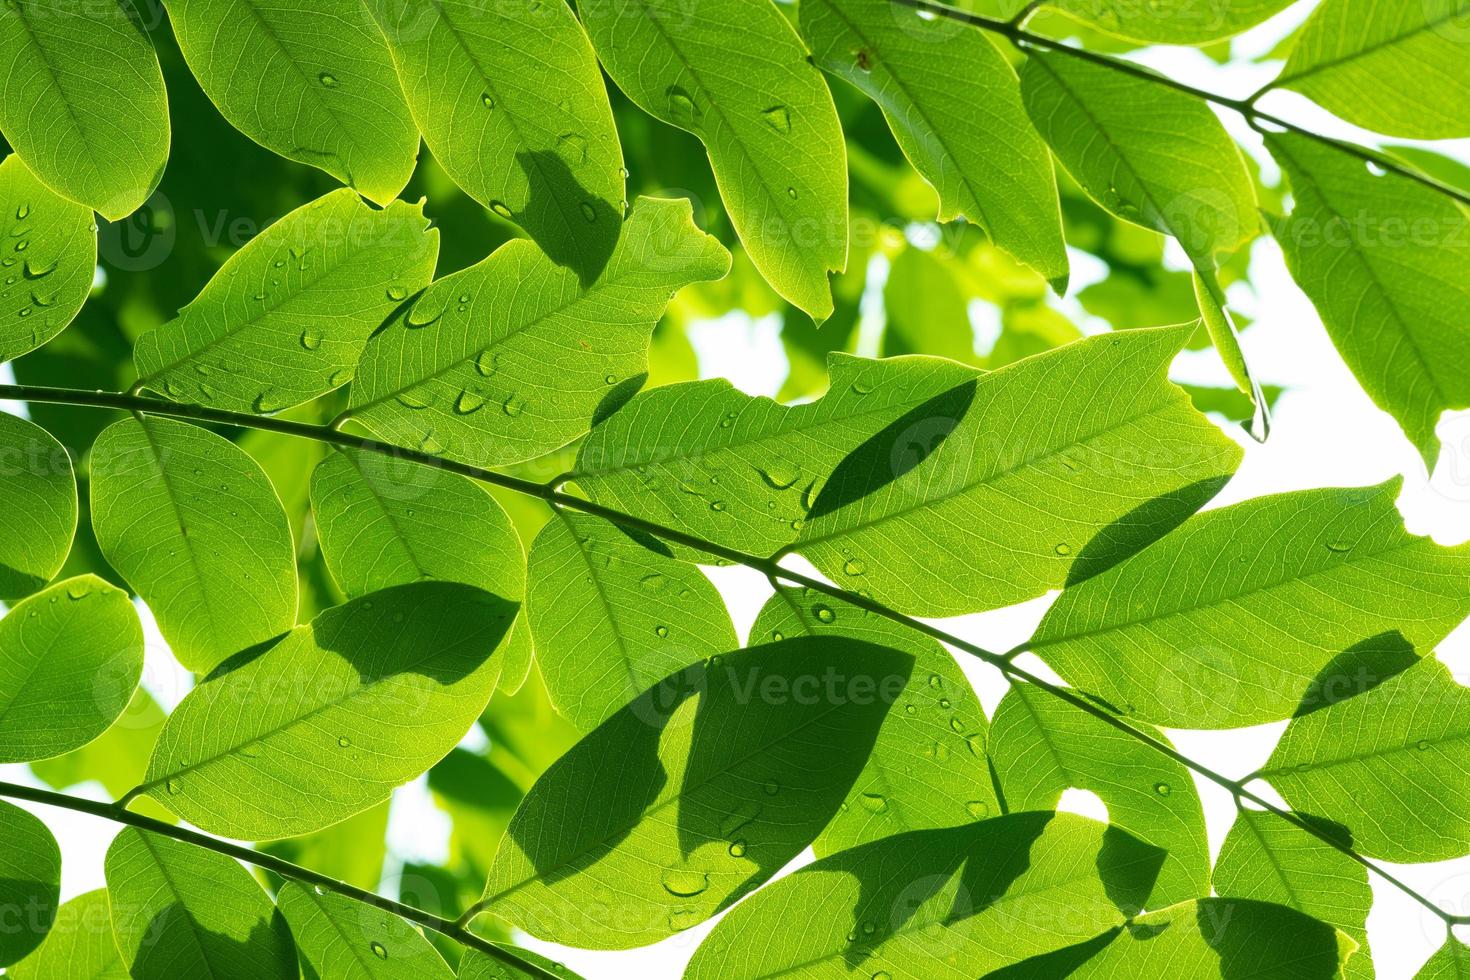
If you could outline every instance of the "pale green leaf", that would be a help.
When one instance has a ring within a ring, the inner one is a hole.
[[[488,467],[532,459],[572,441],[640,386],[647,371],[649,338],[672,293],[688,283],[719,278],[729,269],[729,255],[719,243],[695,228],[689,203],[640,197],[611,256],[598,279],[584,289],[575,273],[559,266],[531,242],[511,241],[475,266],[439,280],[368,342],[351,394],[348,416],[387,440]]]
[[[103,733],[125,709],[138,683],[143,667],[144,640],[138,616],[126,593],[90,574],[63,581],[17,604],[0,622],[0,763],[49,758],[75,750]]]
[[[599,503],[733,547],[768,555],[794,540],[821,485],[845,456],[898,420],[924,411],[927,403],[944,402],[946,391],[975,379],[977,371],[940,358],[911,357],[872,361],[835,353],[829,357],[830,390],[816,402],[788,407],[765,398],[745,396],[721,378],[678,384],[644,391],[594,429],[579,451],[574,483]],[[937,434],[925,431],[925,447]]]
[[[1239,34],[1289,6],[1295,0],[1219,0],[1210,3],[1199,0],[1148,0],[1147,4],[1134,0],[1050,0],[1048,5],[1104,32],[1140,42],[1198,45]]]
[[[969,310],[970,297],[962,280],[963,267],[947,257],[907,245],[891,261],[883,292],[884,321],[881,353],[884,357],[920,353],[944,357],[966,364],[979,364]]]
[[[1331,846],[1277,816],[1261,811],[1241,809],[1221,848],[1212,881],[1219,896],[1262,900],[1288,906],[1343,930],[1359,944],[1358,952],[1348,961],[1345,974],[1349,980],[1370,980],[1375,975],[1367,943],[1366,922],[1373,899],[1367,869]]]
[[[1460,367],[1470,361],[1470,332],[1466,331],[1465,310],[1470,308],[1470,220],[1457,202],[1408,178],[1391,173],[1374,175],[1354,156],[1295,134],[1268,134],[1267,145],[1288,176],[1295,204],[1290,216],[1273,227],[1293,277],[1313,301],[1332,340],[1361,385],[1378,406],[1393,415],[1431,469],[1439,452],[1435,426],[1443,410],[1470,407],[1470,377]]]
[[[962,214],[983,228],[995,243],[1048,279],[1059,293],[1065,292],[1068,270],[1055,181],[1046,148],[1030,124],[1019,98],[1015,71],[983,33],[897,7],[889,0],[808,0],[799,6],[801,29],[820,67],[859,88],[879,105],[906,156],[939,193],[939,220],[949,221]]]
[[[1016,684],[995,709],[989,749],[1006,807],[1014,811],[1055,808],[1065,789],[1074,788],[1094,792],[1107,807],[1109,822],[1164,850],[1165,857],[1147,904],[1156,908],[1210,893],[1210,860],[1203,809],[1188,768],[1080,709],[1030,685]],[[1167,745],[1164,734],[1147,726],[1138,726]]]
[[[35,177],[17,155],[8,156],[0,164],[0,230],[12,244],[10,253],[0,257],[0,324],[0,361],[10,360],[43,345],[62,330],[76,317],[92,287],[97,251],[94,218],[89,208],[57,195]]]
[[[165,0],[170,23],[182,53],[201,87],[229,122],[246,135],[279,155],[326,171],[380,204],[387,204],[405,187],[416,163],[419,140],[382,34],[358,0]]]
[[[296,623],[297,581],[291,534],[280,501],[257,463],[228,440],[197,426],[164,418],[145,417],[115,422],[95,440],[90,471],[93,528],[102,553],[148,605],[175,656],[186,668],[204,674],[233,654],[284,633]]]
[[[1275,980],[1337,980],[1355,947],[1351,939],[1327,925],[1285,906],[1238,899],[1205,898],[1140,915],[1068,976],[1072,980],[1135,980],[1146,977],[1165,977],[1203,980],[1257,977]],[[1040,970],[1018,976],[1052,977],[1058,974]]]
[[[1402,664],[1427,653],[1469,614],[1470,545],[1447,548],[1408,533],[1394,504],[1401,483],[1394,481],[1376,487],[1315,489],[1258,498],[1196,516],[1152,546],[1094,578],[1068,588],[1047,613],[1029,646],[1074,685],[1129,714],[1169,728],[1228,728],[1279,720],[1324,698],[1340,698],[1363,679],[1356,677],[1358,663],[1385,659]]]
[[[1241,392],[1249,398],[1252,408],[1248,431],[1259,441],[1264,442],[1270,431],[1270,406],[1262,387],[1251,370],[1244,354],[1234,319],[1226,304],[1225,294],[1214,271],[1195,269],[1192,274],[1195,295],[1204,325],[1227,370]]]
[[[178,317],[139,338],[133,355],[142,384],[173,399],[237,411],[272,412],[302,403],[348,382],[369,336],[400,303],[431,281],[438,250],[438,231],[429,228],[421,207],[395,202],[380,210],[369,207],[352,190],[342,189],[302,206],[269,227],[234,254]]]
[[[1343,119],[1367,129],[1394,136],[1427,139],[1470,136],[1470,59],[1465,52],[1470,36],[1470,4],[1463,0],[1417,0],[1383,4],[1372,0],[1324,0],[1304,26],[1275,85],[1299,91]]]
[[[458,583],[424,582],[390,588],[326,611],[262,653],[192,689],[169,718],[158,740],[142,789],[183,818],[211,832],[242,839],[275,839],[319,830],[385,800],[393,788],[421,775],[463,737],[490,699],[500,672],[500,658],[492,654],[510,626],[516,607],[503,599]]]
[[[1425,964],[1415,976],[1416,980],[1462,980],[1470,976],[1470,946],[1463,945],[1458,938],[1451,934],[1446,939],[1445,943]]]
[[[294,882],[284,883],[277,896],[280,912],[284,916],[303,959],[319,977],[335,980],[449,980],[454,976],[445,961],[417,929],[394,915],[332,892]]]
[[[6,464],[0,467],[0,498],[5,504],[0,510],[0,599],[16,599],[36,591],[57,575],[70,552],[78,521],[78,490],[72,462],[67,449],[43,428],[21,418],[0,412],[0,451]]]
[[[509,826],[488,881],[483,907],[537,937],[587,948],[618,949],[648,944],[700,923],[764,882],[811,843],[836,812],[867,757],[885,715],[913,668],[911,656],[844,637],[801,638],[739,651],[670,676],[602,724],[553,765],[534,786]]]
[[[524,227],[554,263],[573,268],[584,283],[595,280],[613,252],[625,206],[622,152],[598,63],[586,34],[563,0],[518,0],[488,4],[474,0],[370,0],[365,4],[384,31],[414,118],[436,160],[456,183],[481,204]]]
[[[1241,450],[1190,405],[1187,395],[1166,380],[1169,364],[1192,332],[1193,325],[1102,335],[1016,362],[950,391],[890,425],[843,461],[818,492],[794,548],[829,577],[915,615],[942,616],[974,612],[1029,599],[1106,567],[1179,522],[1212,496],[1237,465]]]
[[[482,880],[493,863],[494,856],[511,817],[524,795],[522,788],[494,763],[482,755],[457,747],[428,772],[427,782],[434,801],[451,818],[450,851],[465,867],[466,873]],[[523,723],[519,728],[538,741],[542,739],[539,726]],[[489,715],[499,717],[495,703],[488,710]]]
[[[1400,863],[1444,860],[1470,854],[1470,783],[1462,763],[1470,739],[1470,691],[1458,683],[1440,661],[1428,655],[1395,675],[1389,666],[1369,664],[1364,670],[1376,687],[1297,716],[1287,727],[1267,764],[1256,775],[1268,781],[1299,812],[1328,819],[1345,827],[1356,852]]]
[[[1160,852],[1114,828],[1069,814],[1030,811],[949,829],[909,832],[832,855],[781,880],[738,907],[717,926],[697,952],[686,975],[689,980],[731,980],[796,975],[806,978],[922,977],[928,980],[971,980],[1021,960],[1086,941],[1119,926],[1142,907],[1159,865]],[[1172,972],[1137,976],[1183,976]]]
[[[209,850],[130,827],[123,828],[108,848],[105,864],[113,930],[123,958],[134,980],[173,980],[186,977],[219,980],[295,980],[299,976],[296,953],[286,924],[256,880],[236,860]]]
[[[133,212],[149,197],[162,176],[170,145],[169,115],[163,79],[152,44],[141,26],[131,0],[102,0],[84,5],[48,0],[9,0],[0,7],[0,132],[39,179],[58,193],[115,221]]]
[[[530,552],[527,612],[539,666],[554,704],[563,716],[586,731],[592,729],[663,678],[691,664],[740,646],[720,593],[695,566],[676,560],[662,542],[626,531],[600,518],[560,510],[536,537]]]
[[[267,843],[260,850],[366,890],[377,890],[383,875],[390,804],[385,802],[313,834]]]
[[[751,629],[752,642],[765,642],[806,635],[845,636],[897,649],[914,656],[915,664],[909,682],[884,721],[868,759],[837,815],[812,845],[819,857],[905,831],[956,826],[1002,812],[993,790],[986,744],[988,723],[981,704],[954,658],[931,637],[815,591],[780,588],[760,611]]]
[[[677,0],[611,0],[580,7],[580,14],[608,74],[635,104],[659,119],[695,134],[705,145],[727,213],[756,267],[777,292],[820,322],[833,311],[827,273],[845,268],[848,238],[846,151],[841,126],[825,81],[785,16],[767,0],[710,0],[700,5],[697,17]]]
[[[8,802],[0,802],[0,908],[7,910],[7,926],[0,933],[0,966],[7,966],[20,960],[42,943],[56,918],[60,897],[61,854],[53,835],[37,817]]]
[[[1175,237],[1198,269],[1214,269],[1216,255],[1233,252],[1254,237],[1259,227],[1254,189],[1240,152],[1206,103],[1160,84],[1063,54],[1031,51],[1020,73],[1023,100],[1032,120],[1066,168],[1091,197],[1117,217]]]
[[[460,963],[457,976],[463,980],[531,980],[532,974],[510,966],[477,950],[467,949]],[[565,980],[582,980],[581,976],[569,970],[566,966],[526,949],[499,944],[521,958]]]
[[[24,960],[10,969],[8,975],[16,980],[131,980],[111,931],[109,898],[105,889],[96,889],[65,902],[57,912],[55,921],[43,944]]]

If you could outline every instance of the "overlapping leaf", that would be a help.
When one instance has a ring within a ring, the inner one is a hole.
[[[89,208],[57,195],[36,178],[18,156],[12,155],[0,162],[0,228],[4,233],[0,250],[0,354],[0,361],[7,361],[44,344],[72,322],[92,287],[97,250],[94,218]]]
[[[581,7],[580,14],[607,72],[636,105],[665,122],[695,134],[705,145],[725,207],[752,261],[775,290],[820,323],[833,311],[827,275],[845,267],[848,236],[846,153],[841,127],[827,86],[791,25],[772,3],[716,0],[700,4],[697,17],[675,0],[612,0]]]
[[[419,140],[381,33],[358,0],[167,0],[168,17],[178,44],[201,87],[229,121],[249,137],[282,156],[323,169],[381,205],[393,200],[407,183],[415,167]]]
[[[911,656],[846,637],[812,637],[753,647],[672,675],[613,716],[571,749],[538,780],[512,821],[488,880],[483,908],[538,937],[590,948],[619,949],[642,945],[697,925],[768,879],[813,840],[836,812],[867,757],[891,703],[910,675]]]
[[[53,836],[40,819],[8,802],[0,801],[0,840],[5,842],[0,849],[0,906],[10,911],[11,923],[0,935],[0,965],[8,966],[22,959],[44,941],[56,916],[60,898],[61,853]]]
[[[437,281],[369,341],[352,388],[348,416],[386,440],[482,465],[499,465],[538,457],[571,441],[637,389],[646,373],[649,338],[673,291],[691,282],[719,278],[730,268],[724,247],[694,227],[689,203],[641,197],[631,214],[616,248],[597,280],[584,289],[576,273],[559,266],[531,242],[511,241],[477,265]]]
[[[1435,426],[1443,410],[1470,407],[1470,384],[1458,366],[1470,359],[1466,312],[1470,304],[1470,219],[1460,205],[1432,189],[1396,174],[1374,175],[1354,156],[1295,134],[1270,134],[1266,144],[1289,177],[1295,205],[1289,217],[1273,226],[1293,277],[1313,301],[1332,340],[1366,392],[1397,420],[1431,469],[1439,452]]]
[[[661,679],[693,663],[738,647],[735,632],[719,593],[696,567],[676,560],[659,540],[631,535],[601,518],[560,511],[539,534],[531,548],[527,610],[537,658],[550,695],[562,716],[589,731]]]
[[[952,21],[924,20],[887,0],[812,0],[799,6],[802,31],[822,69],[853,84],[879,104],[903,151],[939,194],[941,222],[962,215],[982,226],[994,241],[1052,283],[1057,292],[1065,292],[1068,273],[1054,174],[1045,162],[1047,151],[1027,118],[1019,97],[1015,72],[980,30],[956,29]]]
[[[280,501],[258,464],[231,442],[200,427],[168,419],[147,417],[118,421],[101,434],[94,445],[91,468],[92,521],[102,553],[149,606],[176,658],[187,668],[204,674],[233,654],[284,633],[296,623],[297,582],[292,538]]]
[[[425,582],[390,588],[330,609],[259,655],[209,679],[191,691],[167,720],[150,763],[144,788],[155,800],[204,829],[241,839],[274,839],[316,831],[383,801],[395,787],[423,773],[461,739],[491,698],[501,666],[495,649],[508,630],[517,607],[503,599],[458,583]]]
[[[977,696],[953,657],[936,642],[911,629],[814,591],[780,588],[760,611],[750,631],[753,642],[777,641],[796,636],[846,636],[900,650],[915,657],[910,679],[883,723],[868,759],[837,815],[812,845],[821,856],[906,831],[951,827],[999,814],[1002,809],[993,789],[986,745],[988,722]]]
[[[78,520],[78,500],[75,474],[68,451],[43,428],[23,419],[0,412],[0,450],[7,464],[0,468],[0,499],[6,503],[0,514],[0,599],[17,599],[36,591],[57,575],[70,552]]]
[[[1198,0],[1151,0],[1147,4],[1133,0],[1050,0],[1048,5],[1102,31],[1136,41],[1170,44],[1199,44],[1229,37],[1256,25],[1291,4],[1294,0],[1231,0],[1227,3],[1203,3]]]
[[[111,931],[109,900],[105,889],[98,889],[78,896],[64,903],[57,912],[55,921],[41,946],[25,959],[11,968],[7,975],[20,980],[131,980]]]
[[[563,0],[523,0],[490,4],[461,0],[371,0],[367,4],[389,43],[407,101],[432,153],[457,184],[484,206],[523,226],[555,263],[572,268],[584,283],[595,280],[613,252],[625,207],[622,152],[600,71],[589,40]]]
[[[102,0],[82,6],[50,0],[13,0],[0,6],[0,132],[41,181],[59,194],[116,221],[139,208],[158,184],[169,154],[170,134],[167,100],[158,60],[130,0]]]
[[[296,953],[288,927],[252,875],[230,857],[128,826],[119,832],[108,849],[105,864],[113,932],[130,974],[136,978],[208,977],[218,980],[294,980],[299,976]]]
[[[430,281],[438,251],[438,231],[430,229],[420,207],[396,202],[380,210],[371,208],[353,192],[344,188],[309,203],[276,222],[235,253],[176,319],[140,337],[133,354],[142,384],[173,399],[239,411],[270,412],[296,405],[347,383],[370,333],[402,302]]]
[[[289,881],[281,889],[276,900],[303,959],[321,978],[350,978],[354,980],[450,980],[454,975],[444,960],[423,935],[396,915],[369,907],[356,900]]]
[[[1227,728],[1283,719],[1297,710],[1360,692],[1359,664],[1404,664],[1427,654],[1470,613],[1470,594],[1462,587],[1470,567],[1470,546],[1444,548],[1407,532],[1394,505],[1398,480],[1377,487],[1317,489],[1264,497],[1198,515],[1149,548],[1096,577],[1068,588],[1046,615],[1029,645],[1075,686],[1109,702],[1126,713],[1171,728]]]

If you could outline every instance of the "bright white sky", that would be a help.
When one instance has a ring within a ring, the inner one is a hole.
[[[1232,429],[1246,448],[1245,462],[1214,506],[1275,492],[1321,486],[1361,486],[1402,474],[1406,485],[1399,504],[1410,529],[1448,545],[1470,539],[1470,412],[1448,414],[1438,427],[1446,448],[1432,480],[1394,422],[1371,404],[1335,352],[1309,302],[1288,278],[1278,249],[1270,239],[1261,239],[1253,251],[1251,276],[1256,289],[1231,292],[1232,303],[1255,322],[1242,338],[1250,362],[1264,383],[1284,385],[1269,443],[1259,446]],[[777,323],[733,317],[698,325],[691,331],[705,376],[723,376],[751,394],[775,394],[784,377]],[[1379,976],[1385,980],[1409,979],[1445,937],[1440,923],[1395,889],[1374,879],[1375,904],[1367,926]],[[591,953],[526,941],[589,977],[676,978],[713,922],[648,948],[618,953]],[[384,884],[384,894],[394,894],[397,864],[406,858],[443,859],[447,851],[448,821],[431,803],[422,780],[396,795],[389,832],[393,852]],[[55,830],[63,851],[63,898],[102,886],[102,857],[117,827],[105,821],[34,806]],[[1228,776],[1245,775],[1263,764],[1285,723],[1231,732],[1170,732],[1178,748]],[[1275,67],[1219,66],[1194,50],[1157,49],[1140,58],[1176,78],[1219,92],[1242,97],[1269,79]],[[990,649],[1007,649],[1027,637],[1051,600],[1050,596],[1020,606],[946,622],[945,628]],[[1470,913],[1470,857],[1453,862],[1393,867],[1401,878],[1444,907]],[[746,569],[710,569],[743,637],[769,592],[763,578]],[[149,620],[149,655],[145,683],[167,708],[176,703],[188,686]],[[1372,143],[1373,137],[1344,124],[1294,95],[1277,93],[1262,102],[1263,107],[1323,132]],[[1236,40],[1237,56],[1262,54],[1304,17],[1310,5],[1300,5]],[[1235,815],[1229,795],[1200,780],[1212,850],[1218,849]],[[1225,385],[1230,381],[1212,351],[1182,354],[1173,372],[1178,380]],[[988,711],[992,711],[1006,689],[998,673],[960,656]],[[1437,651],[1459,677],[1470,674],[1470,627],[1461,626]],[[1277,172],[1254,133],[1226,112],[1223,121],[1272,176]],[[1104,272],[1096,259],[1073,252],[1073,293]],[[1105,819],[1106,812],[1095,796],[1073,791],[1064,796],[1063,807]],[[1057,304],[1090,332],[1103,329],[1072,300]],[[1434,148],[1470,162],[1470,140],[1433,144]],[[25,765],[0,766],[0,779],[34,784]],[[876,298],[884,272],[880,258],[870,290]],[[0,366],[0,379],[11,381],[9,368]],[[876,337],[870,321],[862,336]],[[87,795],[103,798],[100,786]]]

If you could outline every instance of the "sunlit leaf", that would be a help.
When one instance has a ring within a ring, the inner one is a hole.
[[[96,889],[73,898],[62,905],[43,944],[24,960],[11,967],[7,975],[18,980],[131,980],[111,932],[109,900],[105,889]]]
[[[304,961],[321,977],[348,980],[448,980],[455,975],[422,934],[399,917],[332,892],[294,882],[285,883],[276,899]]]
[[[0,598],[15,599],[31,594],[51,580],[61,569],[72,546],[78,519],[78,492],[72,461],[66,449],[45,430],[29,421],[0,412],[0,450],[6,465],[0,467],[0,498],[5,504],[0,529]]]
[[[9,924],[0,934],[0,965],[8,966],[20,960],[42,943],[55,920],[60,900],[61,853],[54,837],[40,819],[8,802],[0,801],[0,840],[5,843],[0,849],[0,908],[6,909]]]
[[[73,321],[92,287],[97,248],[91,209],[58,196],[35,177],[18,156],[11,155],[0,162],[0,230],[17,245],[23,241],[26,246],[0,258],[0,353],[0,361],[7,361],[46,343]]]

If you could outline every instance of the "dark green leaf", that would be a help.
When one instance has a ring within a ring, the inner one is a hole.
[[[0,498],[5,504],[0,523],[0,599],[14,599],[31,594],[51,580],[60,571],[71,548],[78,521],[78,490],[72,462],[67,450],[44,429],[24,419],[0,412],[0,456],[6,465],[0,466]]]
[[[131,980],[112,933],[108,895],[105,889],[97,889],[73,898],[61,906],[51,929],[42,945],[28,957],[10,969],[7,975],[15,980]]]
[[[53,836],[40,820],[26,811],[5,801],[0,801],[0,884],[0,909],[6,910],[6,928],[0,932],[0,966],[8,966],[20,960],[42,943],[56,918],[60,897],[61,853]]]

